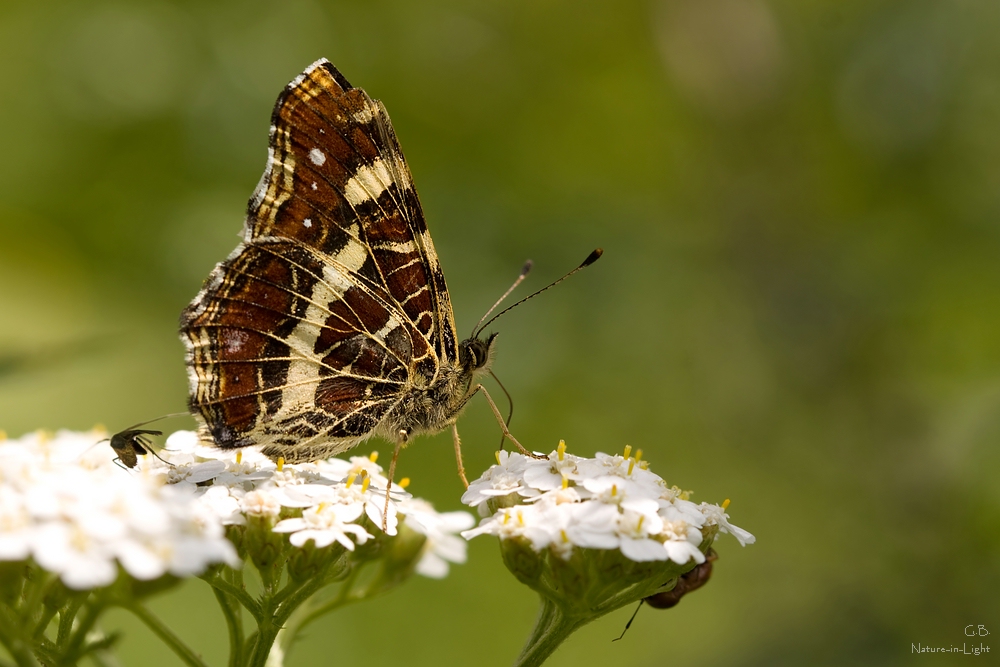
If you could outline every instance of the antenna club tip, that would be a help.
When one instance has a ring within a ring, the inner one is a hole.
[[[580,268],[586,267],[595,262],[602,256],[603,252],[603,248],[596,248],[584,261],[580,266]]]
[[[520,275],[523,277],[528,275],[528,273],[532,270],[533,266],[533,260],[528,259],[523,266],[522,270]]]

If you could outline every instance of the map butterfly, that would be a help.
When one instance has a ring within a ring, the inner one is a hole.
[[[310,461],[338,454],[377,434],[400,447],[413,435],[438,432],[451,425],[463,481],[456,418],[471,397],[482,389],[506,436],[523,449],[507,430],[494,402],[475,380],[489,370],[496,334],[459,341],[446,283],[407,166],[384,106],[353,85],[327,60],[321,58],[286,86],[273,109],[267,167],[249,202],[241,244],[217,266],[181,317],[181,336],[186,345],[191,407],[203,437],[226,449],[260,444],[265,455],[292,463]]]

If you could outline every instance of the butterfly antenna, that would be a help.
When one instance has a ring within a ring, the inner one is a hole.
[[[478,331],[480,331],[480,326],[500,304],[527,276],[533,267],[533,263],[529,258],[524,265],[519,276],[514,282],[483,316],[474,328],[472,338],[476,337]]]
[[[509,428],[512,419],[514,407],[512,398],[502,383],[491,369],[490,374],[500,387],[508,399],[509,407],[509,411],[508,416],[504,424]],[[506,437],[503,433],[501,437],[500,450],[502,451],[504,448]]]
[[[603,252],[602,248],[597,248],[577,267],[555,281],[531,294],[521,299],[494,316],[483,325],[478,325],[472,337],[474,337],[491,323],[506,313],[530,299],[551,288],[595,262],[602,256]]]

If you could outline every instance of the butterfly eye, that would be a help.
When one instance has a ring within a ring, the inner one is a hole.
[[[477,339],[468,339],[461,344],[459,352],[459,358],[461,366],[469,370],[477,370],[483,368],[486,364],[489,358],[489,344],[493,339],[492,335],[488,342]]]

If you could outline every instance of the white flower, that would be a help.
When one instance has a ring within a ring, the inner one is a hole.
[[[462,497],[462,502],[471,506],[480,506],[492,498],[499,497],[526,491],[528,487],[525,483],[523,475],[530,462],[523,454],[500,451],[497,455],[498,464],[490,467],[478,480],[472,482]],[[528,495],[536,495],[533,489]]]
[[[754,535],[743,529],[731,524],[728,520],[728,515],[725,511],[729,501],[728,500],[721,506],[702,502],[698,507],[704,516],[706,525],[719,525],[719,532],[728,533],[734,536],[739,542],[743,546],[754,543],[756,539]]]
[[[686,564],[692,558],[698,563],[702,563],[705,559],[704,554],[697,548],[702,540],[702,534],[697,528],[680,519],[673,521],[664,522],[663,533],[666,538],[664,545],[667,554],[670,559],[679,564]]]
[[[167,468],[167,479],[169,484],[187,483],[195,485],[213,479],[225,470],[227,464],[220,460],[212,460],[201,462],[175,465]]]
[[[565,441],[560,441],[559,446],[546,459],[530,461],[523,474],[524,481],[529,487],[542,491],[554,490],[563,487],[563,478],[575,481],[581,479],[577,464],[585,459],[566,453]]]
[[[33,527],[33,522],[21,496],[13,488],[0,486],[0,560],[22,560],[27,558],[30,553]]]
[[[275,532],[290,532],[290,543],[301,548],[308,540],[313,540],[317,548],[327,547],[335,541],[350,551],[354,550],[355,544],[347,535],[353,535],[358,544],[362,544],[373,537],[360,526],[352,522],[361,516],[362,508],[357,505],[322,504],[304,510],[301,518],[291,518],[280,521],[274,528]]]
[[[697,505],[686,499],[688,494],[675,487],[669,487],[627,448],[624,455],[597,454],[592,460],[567,454],[562,441],[559,447],[546,458],[531,459],[519,454],[498,453],[498,463],[471,484],[463,497],[463,502],[483,510],[493,498],[515,494],[522,504],[500,508],[476,527],[461,534],[467,539],[484,534],[497,535],[501,540],[524,539],[536,552],[548,547],[561,558],[568,559],[574,548],[618,550],[628,559],[638,562],[671,560],[680,565],[704,562],[704,555],[698,548],[703,541],[702,527],[718,525],[720,532],[730,532],[743,544],[753,543],[753,536],[729,523],[723,509],[714,505]]]
[[[554,520],[541,520],[547,515],[546,508],[538,505],[517,505],[509,508],[502,508],[494,515],[481,521],[479,526],[461,533],[462,537],[468,540],[478,535],[487,534],[497,535],[501,540],[516,538],[526,538],[537,552],[548,546],[559,536],[563,536],[560,529],[556,527],[556,520],[563,516],[550,517]]]
[[[59,574],[63,582],[67,587],[75,589],[89,589],[108,585],[114,581],[117,575],[117,570],[110,546],[88,535],[73,523],[52,521],[40,526],[35,534],[32,547],[34,559],[42,568]]]
[[[62,431],[51,437],[38,431],[18,439],[0,442],[0,560],[22,560],[30,556],[42,567],[58,575],[69,588],[84,589],[111,584],[117,576],[119,564],[136,579],[156,578],[167,572],[194,574],[217,562],[238,563],[233,546],[223,537],[222,525],[215,517],[207,518],[189,483],[186,490],[163,484],[164,475],[122,469],[114,464],[111,448],[98,442],[107,435],[102,432],[77,433]],[[160,469],[169,467],[157,462]]]
[[[663,544],[654,538],[663,531],[663,521],[657,516],[625,509],[618,517],[617,532],[619,536],[619,548],[624,556],[634,561],[639,562],[668,559],[669,555],[664,548]]]
[[[61,577],[69,587],[88,588],[112,583],[120,566],[137,579],[154,579],[168,572],[181,577],[199,573],[213,563],[240,564],[232,544],[225,539],[225,525],[269,530],[267,522],[248,525],[247,517],[269,517],[276,533],[290,533],[289,542],[298,548],[311,541],[321,547],[337,542],[349,550],[373,537],[358,523],[366,519],[381,531],[388,481],[374,456],[279,466],[255,449],[222,450],[209,446],[188,430],[169,435],[162,457],[140,456],[136,469],[124,469],[111,463],[114,455],[109,446],[97,442],[108,434],[96,431],[88,433],[60,432],[53,437],[40,432],[0,443],[0,560],[23,560],[30,557]],[[449,562],[464,562],[466,545],[453,534],[469,526],[471,519],[467,513],[438,514],[393,483],[389,495],[386,534],[395,536],[403,505],[408,505],[408,523],[428,538],[418,571],[429,576],[445,576]]]
[[[222,525],[242,525],[246,523],[244,513],[253,514],[244,508],[243,503],[246,494],[242,489],[217,485],[205,487],[199,487],[197,491],[200,504],[205,511],[217,518]]]
[[[401,503],[400,508],[407,526],[426,536],[421,558],[416,567],[417,573],[430,578],[443,578],[449,573],[449,563],[465,563],[467,556],[467,542],[456,535],[461,531],[470,528],[474,523],[474,519],[468,512],[462,511],[439,513],[425,500],[413,498]]]
[[[265,489],[259,489],[248,492],[244,495],[240,502],[240,509],[248,515],[267,517],[276,517],[280,514],[282,505],[279,501],[275,494]]]

